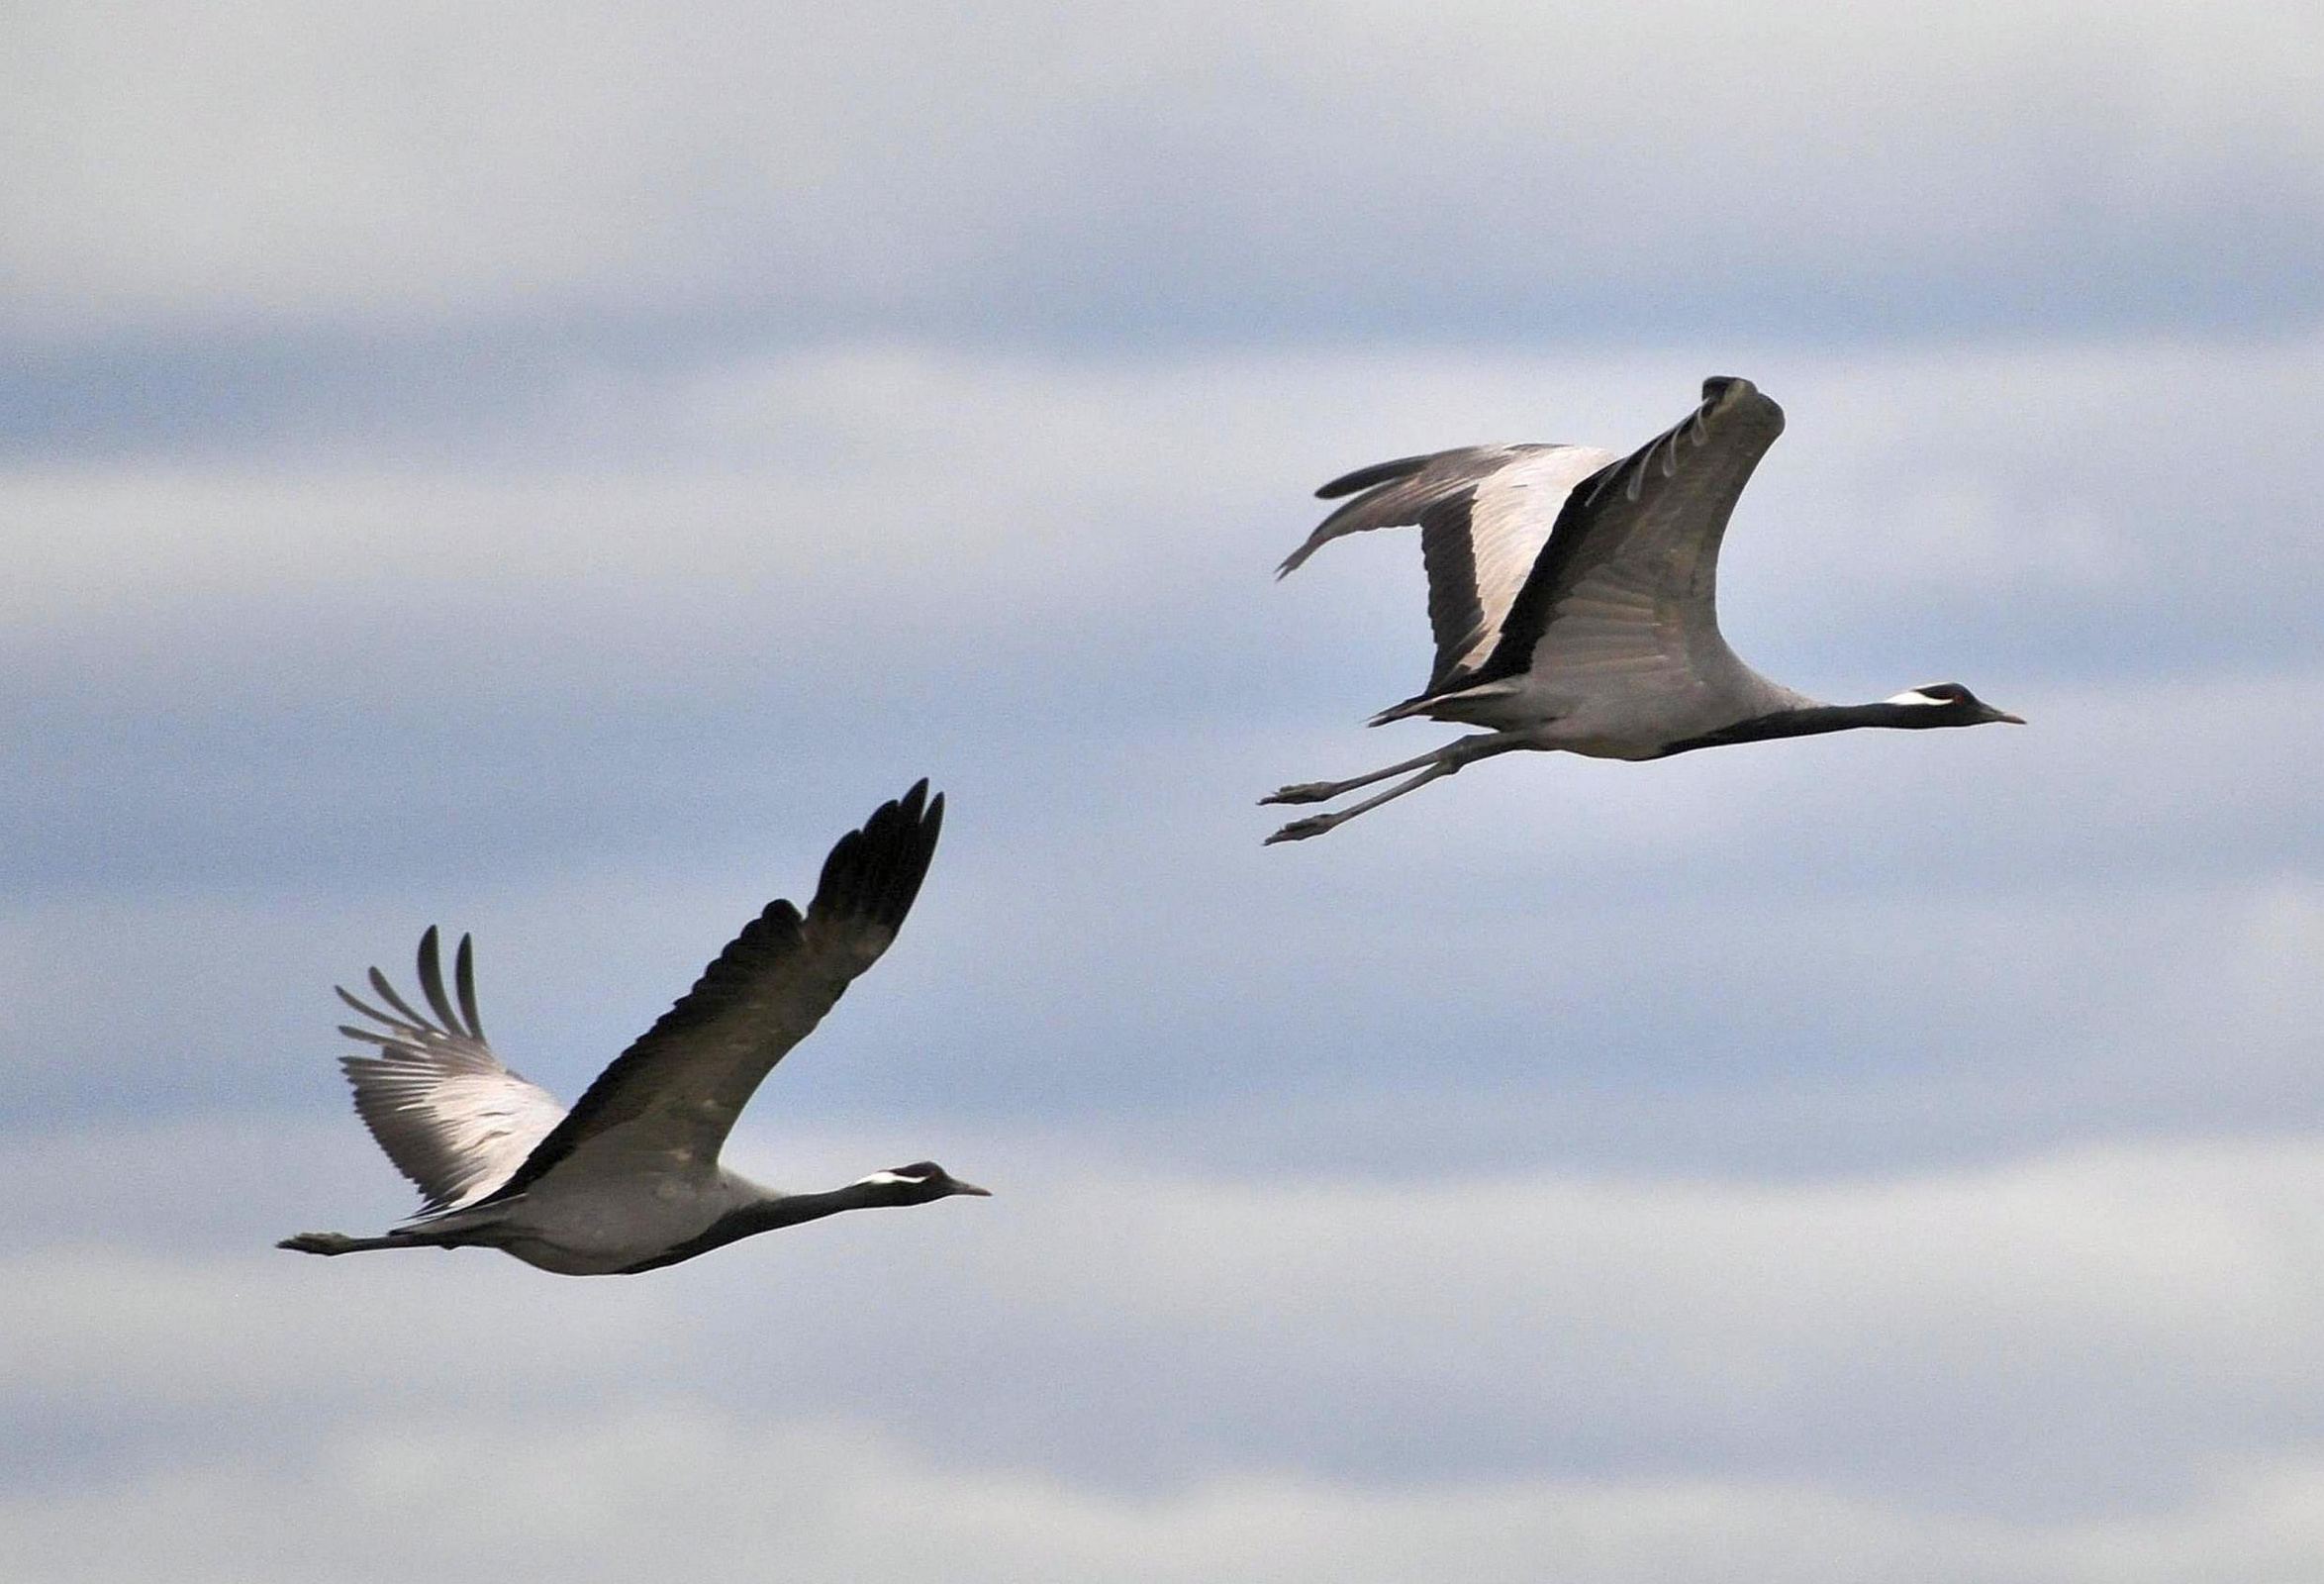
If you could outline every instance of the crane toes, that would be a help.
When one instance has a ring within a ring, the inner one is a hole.
[[[1285,786],[1259,801],[1262,806],[1284,804],[1305,804],[1326,801],[1340,794],[1340,786],[1336,783],[1301,783]]]
[[[282,1239],[275,1246],[284,1249],[326,1255],[334,1255],[346,1252],[355,1240],[343,1234],[328,1233],[306,1233]]]
[[[1336,827],[1343,820],[1341,815],[1318,815],[1287,824],[1265,840],[1265,844],[1299,841],[1321,835]]]

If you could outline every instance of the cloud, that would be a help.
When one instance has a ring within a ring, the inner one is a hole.
[[[429,447],[411,451],[358,426],[222,452],[168,443],[71,464],[52,457],[0,471],[0,502],[23,530],[17,574],[0,597],[18,695],[74,644],[99,647],[111,671],[166,647],[175,680],[191,647],[204,682],[269,634],[443,667],[471,689],[537,692],[547,680],[589,690],[682,670],[688,691],[725,685],[717,667],[848,663],[877,642],[886,660],[865,686],[939,647],[947,669],[961,646],[1101,665],[1112,646],[1165,627],[1184,650],[1231,648],[1255,689],[1339,621],[1334,599],[1418,631],[1409,536],[1353,542],[1277,589],[1264,572],[1308,523],[1310,484],[1369,457],[1505,437],[1634,444],[1686,409],[1703,372],[1739,365],[1791,406],[1791,427],[1747,495],[1721,570],[1731,632],[1826,666],[1879,631],[1916,640],[1969,628],[2029,663],[2093,672],[2280,662],[2318,552],[2302,528],[2318,483],[2298,427],[2314,339],[2264,344],[1981,346],[1840,355],[1732,346],[1686,355],[1545,356],[1392,350],[1088,360],[963,355],[894,344],[583,377],[481,417],[453,410]],[[933,642],[897,652],[905,634],[925,628]]]
[[[1367,1578],[2186,1580],[2316,1572],[2318,1286],[2317,869],[2313,386],[2324,42],[2308,9],[2042,1],[2015,9],[1205,5],[1187,11],[1016,6],[945,19],[863,6],[25,12],[0,23],[0,1193],[21,1233],[0,1268],[0,1520],[42,1577],[410,1577],[425,1568],[960,1578]],[[803,892],[832,837],[923,771],[955,799],[939,867],[901,944],[753,1107],[736,1165],[802,1187],[933,1155],[1001,1197],[821,1225],[634,1282],[563,1283],[484,1255],[316,1262],[266,1247],[301,1227],[374,1228],[412,1203],[345,1110],[326,991],[436,922],[480,932],[487,1021],[521,1066],[569,1097],[769,895]],[[1280,587],[1265,572],[1312,521],[1311,483],[1373,458],[1495,437],[1633,442],[1669,423],[1708,371],[1750,373],[1791,412],[1724,561],[1729,635],[1771,673],[1840,699],[1952,676],[2037,722],[2025,733],[1865,734],[1632,768],[1533,757],[1465,776],[1313,847],[1260,852],[1260,789],[1414,750],[1352,724],[1416,681],[1425,653],[1409,537],[1347,544]]]
[[[1019,807],[1114,809],[1133,783],[1239,802],[1280,781],[1409,752],[1412,727],[1370,737],[1343,727],[1418,681],[1425,649],[1409,535],[1351,542],[1279,586],[1265,570],[1311,517],[1304,486],[1371,456],[1499,436],[1615,440],[1650,432],[1688,399],[1708,358],[1549,358],[1391,352],[1082,363],[882,346],[601,383],[505,414],[415,461],[342,448],[320,458],[138,456],[0,472],[0,509],[23,533],[0,612],[11,746],[0,766],[19,833],[7,856],[23,888],[143,873],[262,884],[390,849],[467,870],[509,857],[764,828],[769,787],[820,783],[859,756],[878,773],[992,774]],[[1727,632],[1768,672],[1833,698],[1953,677],[2041,720],[2032,734],[1947,739],[1947,762],[2037,752],[2113,831],[2168,815],[2179,839],[2107,856],[2143,867],[2219,853],[2276,809],[2299,755],[2320,541],[2304,525],[2319,480],[2295,432],[2312,341],[2269,346],[1989,348],[1843,357],[1771,352],[1748,366],[1791,406],[1792,427],[1748,494],[1721,567]],[[1843,751],[1854,764],[1912,763],[1927,746],[1856,739],[1628,775],[1578,834],[1636,829],[1627,807],[1657,811],[1658,850],[1702,855],[1660,799],[1711,777],[1731,790]],[[1467,805],[1529,774],[1501,764],[1428,797]],[[2122,742],[2174,742],[2174,763],[2127,774]],[[1821,795],[1800,775],[1766,784],[1773,802]],[[1593,767],[1563,763],[1560,784],[1596,785]],[[2043,840],[2083,842],[2084,813]],[[1974,842],[1950,860],[1986,873]]]
[[[1449,787],[1436,815],[1380,825],[1333,861],[1275,862],[1236,791],[1266,768],[1265,745],[1242,742],[1187,772],[1142,755],[1099,760],[1027,798],[999,759],[942,782],[957,799],[946,847],[901,945],[772,1080],[760,1104],[769,1119],[895,1121],[894,1163],[926,1155],[920,1130],[950,1118],[1032,1120],[1225,1164],[1323,1155],[1391,1176],[1488,1162],[1823,1173],[2004,1154],[2042,1141],[2192,1130],[2270,1131],[2316,1117],[2311,1031],[2324,1008],[2307,967],[2321,890],[2307,878],[2297,779],[2255,775],[2236,805],[2204,775],[2160,781],[2114,803],[2105,733],[2088,730],[2089,754],[2037,757],[2042,799],[1967,810],[1923,754],[1839,754],[1648,785],[1638,773],[1547,762]],[[481,816],[445,834],[399,835],[391,811],[336,864],[304,861],[293,809],[261,821],[284,875],[256,895],[154,895],[20,900],[0,920],[1,1091],[18,1120],[163,1116],[242,1106],[344,1116],[330,987],[376,961],[403,980],[423,925],[478,932],[486,1019],[512,1063],[568,1099],[676,996],[736,927],[774,895],[803,895],[828,842],[885,794],[879,750],[788,782],[771,759],[732,765],[760,812],[696,803],[728,831],[617,830],[601,804],[533,805],[552,831]],[[2194,829],[2218,813],[2245,834],[2190,853],[2156,849],[2155,830]],[[2166,726],[2255,708],[2233,696],[2198,695]],[[1505,835],[1447,858],[1442,820]]]
[[[953,793],[951,835],[907,944],[823,1035],[785,1104],[1095,1119],[1135,1131],[1191,1120],[1223,1159],[1340,1141],[1370,1160],[1710,1161],[1789,1170],[1966,1155],[2151,1127],[2246,1128],[2312,1114],[2302,1061],[2315,1000],[2274,930],[2312,903],[2313,589],[2296,387],[2316,348],[2282,346],[1973,348],[1744,363],[1791,407],[1791,428],[1748,495],[1722,570],[1730,634],[1773,674],[1843,699],[1952,676],[2036,720],[2026,732],[1850,736],[1631,767],[1532,756],[1481,768],[1315,846],[1260,853],[1259,791],[1410,753],[1429,728],[1364,733],[1353,722],[1417,681],[1426,649],[1409,536],[1354,541],[1280,585],[1266,571],[1311,519],[1304,486],[1370,457],[1493,436],[1609,439],[1650,432],[1691,396],[1705,359],[1372,352],[1084,362],[865,346],[555,392],[402,467],[355,447],[299,466],[173,453],[0,474],[27,547],[1,599],[11,903],[0,919],[8,1101],[20,1117],[93,1105],[115,1115],[301,1097],[337,1108],[325,988],[375,961],[400,969],[423,924],[482,932],[487,999],[519,1064],[570,1095],[770,896],[801,892],[835,835],[923,772]]]
[[[587,336],[697,335],[706,322],[785,340],[886,327],[962,342],[1024,334],[1082,342],[1144,336],[1699,334],[1712,326],[1882,336],[1936,327],[2309,323],[2319,306],[2306,269],[2322,220],[2314,18],[2289,3],[2216,13],[2052,0],[1993,19],[1931,3],[1888,8],[1529,7],[1480,0],[1420,18],[1394,3],[1180,10],[1018,4],[946,20],[875,7],[408,8],[317,18],[257,4],[144,25],[60,13],[15,21],[0,236],[19,335],[31,340],[290,324],[411,328],[517,321]]]
[[[1466,1557],[1486,1576],[1828,1578],[1834,1558],[1913,1557],[1935,1577],[2179,1579],[2197,1558],[2322,1555],[2302,1438],[2324,1381],[2300,1340],[2321,1324],[2324,1156],[2312,1140],[2079,1149],[1973,1171],[1794,1185],[1525,1172],[1365,1184],[1308,1158],[1245,1179],[1196,1176],[1026,1135],[944,1138],[1003,1186],[990,1204],[843,1219],[634,1281],[561,1282],[480,1253],[303,1262],[254,1241],[319,1186],[257,1181],[211,1234],[66,1236],[7,1262],[0,1403],[18,1444],[46,1445],[73,1426],[109,1456],[14,1473],[0,1502],[58,1577],[123,1570],[167,1542],[188,1568],[409,1569],[467,1547],[619,1572],[631,1545],[714,1564],[829,1554],[845,1577],[927,1551],[926,1577],[1190,1577],[1240,1547],[1329,1576],[1414,1578]],[[220,1138],[104,1135],[0,1156],[0,1180],[101,1174],[130,1151],[175,1165],[177,1198],[201,1198]],[[835,1137],[789,1139],[787,1164],[813,1181],[875,1158],[876,1142]]]
[[[90,1496],[16,1501],[0,1508],[33,1558],[26,1584],[134,1574],[166,1557],[171,1576],[188,1580],[397,1579],[489,1557],[507,1579],[616,1579],[680,1568],[845,1581],[913,1576],[935,1584],[1101,1579],[1156,1584],[1229,1577],[1257,1563],[1286,1584],[1406,1584],[1453,1575],[1490,1584],[1555,1575],[1582,1584],[1803,1584],[1842,1575],[1943,1584],[2185,1584],[2219,1574],[2293,1576],[2324,1552],[2316,1516],[2324,1472],[2298,1461],[2228,1467],[2201,1499],[2163,1517],[2018,1521],[1911,1511],[1786,1482],[1521,1481],[1409,1491],[1269,1477],[1223,1478],[1168,1501],[1128,1501],[1018,1473],[948,1470],[874,1436],[815,1426],[744,1428],[712,1409],[583,1417],[519,1431],[457,1423],[344,1435],[300,1467],[259,1460],[146,1472]]]

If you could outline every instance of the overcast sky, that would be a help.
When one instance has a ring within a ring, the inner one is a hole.
[[[1457,4],[852,6],[12,7],[0,44],[0,1576],[10,1580],[730,1577],[864,1580],[2207,1584],[2324,1577],[2324,843],[2314,809],[2323,745],[2324,24],[2310,4]],[[379,1230],[415,1204],[346,1107],[330,985],[407,966],[423,927],[476,932],[485,1018],[510,1062],[569,1100],[771,896],[804,896],[831,841],[923,773],[951,799],[942,850],[900,944],[761,1092],[729,1153],[757,1177],[816,1188],[930,1154],[997,1197],[819,1224],[643,1278],[570,1281],[484,1252],[314,1262],[269,1247],[300,1229]],[[1418,685],[1429,661],[1416,544],[1373,535],[1271,579],[1319,515],[1314,484],[1377,458],[1493,439],[1634,446],[1687,411],[1706,373],[1752,376],[1791,417],[1738,513],[1721,573],[1729,640],[1781,680],[1841,701],[1951,679],[2033,721],[2025,732],[1852,734],[1635,765],[1502,758],[1312,843],[1264,849],[1263,791],[1420,753],[1446,729],[1359,724]]]

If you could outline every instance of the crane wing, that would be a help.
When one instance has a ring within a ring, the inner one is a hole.
[[[1573,489],[1510,610],[1492,653],[1460,686],[1479,686],[1527,671],[1544,680],[1588,671],[1628,673],[1643,687],[1657,676],[1774,690],[1733,655],[1718,632],[1715,607],[1716,560],[1733,507],[1759,461],[1783,430],[1783,410],[1747,380],[1715,377],[1704,382],[1702,402],[1686,420]]]
[[[1279,568],[1278,576],[1289,574],[1332,539],[1386,527],[1420,526],[1435,653],[1428,692],[1459,683],[1494,647],[1504,621],[1573,486],[1614,460],[1613,453],[1591,447],[1537,445],[1491,445],[1398,459],[1356,471],[1318,489],[1321,499],[1362,491],[1331,514]]]
[[[354,1090],[354,1107],[383,1151],[424,1194],[423,1216],[462,1206],[505,1182],[566,1114],[552,1096],[503,1065],[486,1040],[477,1015],[471,939],[463,935],[456,952],[457,1011],[446,996],[440,967],[438,933],[432,925],[420,940],[417,963],[419,980],[434,1017],[410,1007],[376,966],[369,970],[369,985],[390,1010],[382,1010],[339,987],[340,999],[379,1028],[340,1027],[341,1034],[377,1047],[375,1054],[343,1056],[340,1063]]]
[[[943,798],[928,799],[924,779],[903,798],[885,804],[832,847],[805,918],[787,901],[775,900],[724,949],[689,992],[600,1075],[576,1105],[490,1199],[512,1198],[560,1166],[616,1172],[714,1171],[719,1151],[745,1104],[775,1064],[816,1027],[852,981],[871,966],[891,943],[920,888],[940,831]]]

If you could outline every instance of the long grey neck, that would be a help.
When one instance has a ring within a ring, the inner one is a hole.
[[[624,1274],[645,1271],[687,1259],[705,1251],[758,1234],[819,1219],[849,1210],[876,1207],[890,1202],[877,1183],[857,1182],[826,1192],[771,1195],[730,1210],[698,1235],[654,1258],[624,1269]]]
[[[1857,705],[1811,705],[1754,717],[1716,731],[1670,744],[1661,757],[1705,747],[1873,727],[1914,729],[1949,723],[1932,717],[1932,706],[1877,702]]]
[[[776,1195],[741,1207],[721,1220],[738,1220],[743,1226],[731,1236],[737,1238],[812,1221],[844,1211],[876,1207],[890,1201],[879,1184],[858,1181],[826,1192]]]

